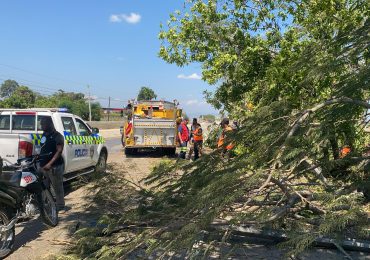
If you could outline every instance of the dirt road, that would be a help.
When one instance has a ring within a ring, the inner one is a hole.
[[[78,225],[89,220],[85,218],[85,213],[88,212],[90,203],[89,184],[83,185],[76,181],[66,184],[66,204],[69,208],[65,213],[60,215],[60,223],[56,228],[49,229],[38,219],[32,220],[27,222],[19,223],[16,227],[16,233],[15,252],[6,259],[13,260],[30,260],[47,259],[51,256],[63,253],[63,251],[70,243],[70,236],[76,229]],[[119,130],[106,130],[101,133],[106,137],[106,142],[109,152],[108,163],[113,164],[125,169],[131,169],[127,177],[135,181],[149,173],[151,168],[160,158],[145,157],[143,158],[125,158],[123,154],[121,143],[119,135]]]

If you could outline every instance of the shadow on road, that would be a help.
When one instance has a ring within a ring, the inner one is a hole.
[[[49,227],[43,223],[40,217],[36,217],[36,218],[29,220],[20,221],[16,226],[16,234],[14,246],[14,250],[12,251],[16,251],[22,247],[27,247],[27,243],[37,240],[41,237],[43,232],[49,229]],[[80,213],[70,213],[71,208],[66,206],[66,214],[59,214],[59,225],[63,224],[64,225],[83,218]],[[87,183],[77,178],[73,181],[70,181],[64,184],[65,196],[76,190]],[[73,232],[76,230],[70,230]],[[90,212],[86,212],[87,214]]]
[[[38,239],[41,234],[43,231],[47,229],[47,226],[42,222],[40,218],[36,218],[38,219],[34,219],[27,221],[21,222],[15,227],[18,229],[23,229],[18,233],[16,235],[14,246],[14,251],[15,251],[21,247],[32,241]]]
[[[176,158],[177,156],[177,154],[169,155],[164,152],[165,151],[157,150],[140,150],[133,154],[129,154],[125,155],[127,159],[128,158],[162,158],[160,157]]]

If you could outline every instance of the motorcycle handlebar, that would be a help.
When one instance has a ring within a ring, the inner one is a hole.
[[[40,154],[27,157],[20,159],[17,160],[17,165],[19,165],[23,163],[21,162],[25,162],[29,161],[29,164],[34,163],[50,156],[53,153],[49,152],[51,153]]]
[[[25,167],[30,166],[43,159],[48,157],[53,154],[51,152],[49,153],[35,155],[23,158],[17,160],[17,163],[0,167],[0,175],[3,168],[9,170],[13,170]]]

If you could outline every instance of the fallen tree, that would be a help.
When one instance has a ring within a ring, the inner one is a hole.
[[[212,236],[211,225],[215,219],[220,219],[231,226],[253,225],[259,229],[279,229],[290,238],[281,244],[288,248],[289,254],[297,254],[313,245],[321,236],[340,241],[347,237],[370,240],[369,213],[370,184],[369,136],[365,131],[364,115],[369,108],[370,40],[369,1],[289,1],[189,0],[182,11],[175,12],[168,23],[168,28],[163,28],[159,36],[163,42],[159,55],[166,61],[181,66],[194,62],[201,63],[203,79],[211,84],[217,84],[215,93],[205,93],[209,103],[222,110],[240,123],[240,130],[229,136],[227,141],[236,144],[233,158],[226,160],[218,149],[193,163],[167,160],[155,167],[152,174],[143,181],[150,189],[143,188],[135,206],[113,210],[108,219],[111,227],[129,223],[138,227],[131,238],[120,244],[112,243],[115,250],[110,256],[127,257],[136,250],[144,250],[147,255],[152,253],[164,257],[184,251],[186,256],[199,256],[209,254],[209,248],[202,250],[196,245],[205,241],[210,245],[219,238]],[[350,147],[350,152],[346,154],[340,151],[342,147]],[[221,240],[226,242],[231,229]]]

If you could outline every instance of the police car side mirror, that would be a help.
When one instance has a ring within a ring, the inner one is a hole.
[[[99,129],[97,128],[92,128],[92,133],[94,134],[98,134],[99,133]]]

